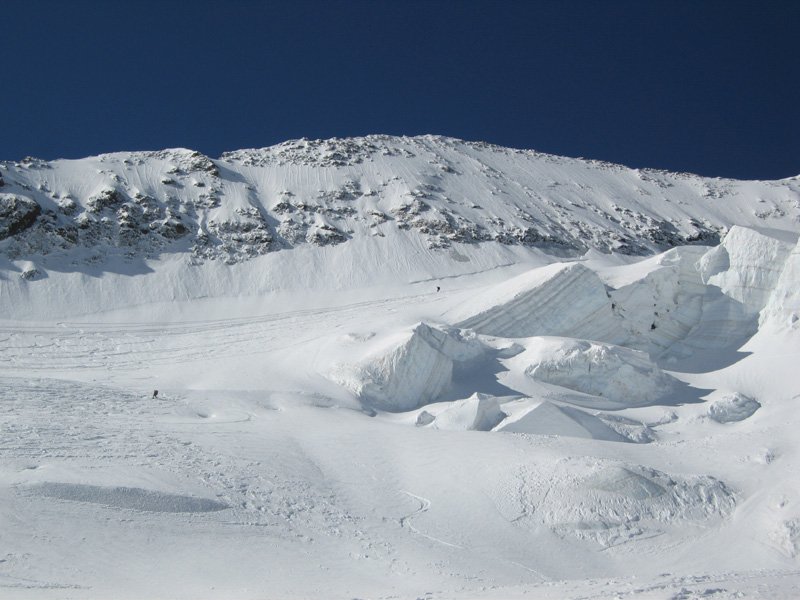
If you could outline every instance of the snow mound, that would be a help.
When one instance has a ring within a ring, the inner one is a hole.
[[[540,471],[522,468],[519,475],[520,486],[515,490],[524,515],[517,522],[533,530],[548,528],[563,538],[571,538],[593,543],[605,548],[661,536],[666,533],[685,535],[692,525],[704,531],[708,526],[721,523],[732,514],[736,506],[736,496],[723,482],[709,475],[683,475],[667,473],[634,463],[608,460],[595,456],[583,458],[563,458],[543,475]]]
[[[586,494],[595,498],[597,512],[606,516],[625,519],[647,518],[667,522],[677,518],[702,520],[715,516],[723,517],[730,514],[735,506],[735,497],[723,482],[707,475],[678,478],[655,470],[642,467],[613,465],[605,467],[582,481],[579,485]]]
[[[394,342],[354,365],[337,368],[330,376],[332,380],[357,394],[363,402],[377,409],[395,412],[408,411],[433,402],[445,392],[451,383],[454,363],[466,361],[478,356],[484,352],[484,346],[474,337],[464,337],[457,330],[450,328],[437,329],[421,322],[409,335],[398,342]]]
[[[545,401],[511,422],[502,424],[496,429],[501,432],[553,435],[621,442],[631,441],[609,427],[599,419],[588,413],[574,408],[556,405]]]
[[[777,544],[781,551],[785,553],[789,557],[793,558],[800,554],[800,519],[784,520],[775,528],[770,532],[770,539]]]
[[[215,500],[170,494],[137,488],[121,487],[108,487],[70,483],[44,482],[26,488],[32,493],[46,497],[102,505],[117,508],[131,509],[148,512],[181,513],[191,513],[211,512],[229,509],[228,505]]]
[[[708,522],[719,522],[731,515],[736,505],[735,496],[724,483],[710,476],[677,476],[634,464],[613,464],[595,460],[593,464],[577,464],[573,461],[564,461],[559,469],[552,473],[547,483],[531,482],[531,488],[522,490],[532,502],[536,497],[540,500],[538,522],[549,527],[562,536],[593,542],[607,548],[630,542],[659,536],[674,525],[694,522],[703,527]],[[584,476],[574,475],[584,470]]]
[[[478,333],[510,338],[527,337],[539,335],[557,335],[620,342],[625,337],[613,312],[605,286],[597,274],[580,263],[551,265],[533,270],[494,287],[473,300],[460,312],[452,314],[458,320],[457,327],[474,329]]]
[[[434,417],[432,421],[428,421],[434,429],[462,431],[472,430],[481,431],[490,431],[505,419],[507,415],[502,411],[496,398],[487,394],[475,393],[469,398],[454,402],[446,409]]]
[[[617,466],[606,469],[588,478],[585,482],[590,488],[602,491],[615,493],[636,500],[642,500],[657,497],[666,493],[666,489],[660,485],[649,479],[622,467]]]
[[[720,400],[711,405],[706,415],[711,419],[720,423],[738,422],[746,419],[753,415],[762,405],[754,399],[739,393],[734,393],[725,396]]]
[[[670,395],[674,390],[677,380],[662,371],[644,352],[611,344],[575,339],[539,337],[529,340],[526,351],[513,360],[524,365],[525,374],[536,380],[592,395],[607,398],[630,406],[654,404]]]
[[[650,443],[657,440],[659,436],[653,427],[640,421],[612,413],[598,413],[596,417],[613,430],[630,441],[636,443]]]

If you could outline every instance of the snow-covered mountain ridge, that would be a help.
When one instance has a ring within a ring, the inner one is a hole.
[[[0,253],[10,260],[33,259],[39,270],[109,262],[109,258],[156,257],[179,252],[196,264],[213,259],[231,263],[303,245],[336,245],[364,236],[380,237],[403,232],[420,237],[429,249],[491,243],[535,248],[557,256],[580,256],[588,250],[644,255],[691,243],[715,244],[732,225],[800,232],[800,180],[746,182],[643,169],[636,170],[600,161],[573,159],[434,136],[414,137],[370,136],[363,138],[287,142],[268,148],[230,152],[215,160],[187,149],[109,154],[78,160],[41,161],[36,159],[0,163]]]

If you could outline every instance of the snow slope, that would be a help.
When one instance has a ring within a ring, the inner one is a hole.
[[[0,216],[0,596],[18,598],[784,598],[800,594],[800,490],[797,415],[800,296],[798,181],[739,182],[646,171],[434,137],[400,138],[375,136],[350,140],[297,141],[266,149],[232,152],[215,161],[187,150],[116,154],[76,161],[2,163]]]
[[[20,314],[20,305],[37,301],[29,289],[48,277],[51,291],[64,297],[63,315],[115,309],[101,289],[109,276],[127,291],[114,299],[124,306],[211,296],[254,295],[303,287],[322,291],[453,276],[525,261],[552,262],[552,256],[578,258],[590,250],[627,256],[646,255],[691,243],[714,245],[734,224],[796,241],[800,228],[800,182],[795,178],[771,182],[744,182],[622,167],[597,161],[585,161],[434,136],[406,138],[371,136],[364,138],[288,142],[269,148],[231,152],[215,160],[187,149],[111,154],[79,160],[0,162],[0,253],[11,276],[3,287],[0,305],[5,315]],[[131,284],[128,275],[144,275],[156,270],[158,285]],[[32,307],[30,316],[51,309]],[[251,262],[246,268],[227,268]]]

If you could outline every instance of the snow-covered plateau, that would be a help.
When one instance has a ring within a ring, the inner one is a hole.
[[[528,598],[788,598],[800,595],[800,180],[735,181],[648,170],[436,137],[373,137],[290,142],[269,148],[231,152],[216,160],[188,150],[118,153],[80,160],[0,162],[0,595],[4,598],[377,598],[481,599]]]

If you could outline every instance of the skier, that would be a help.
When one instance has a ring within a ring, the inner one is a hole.
[[[158,390],[155,390],[154,389],[152,398],[155,399],[158,397]]]

